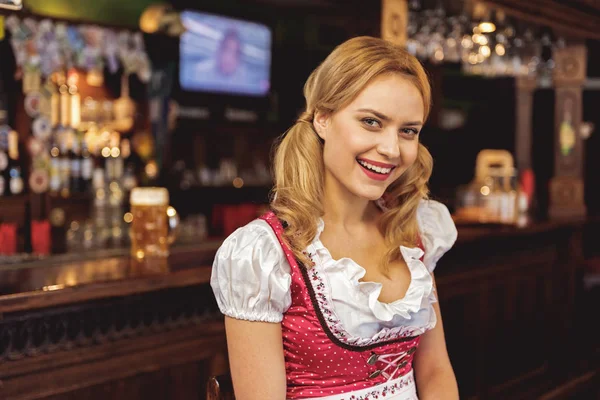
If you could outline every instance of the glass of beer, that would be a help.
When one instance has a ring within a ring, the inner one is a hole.
[[[179,216],[173,207],[169,206],[169,194],[167,188],[155,187],[137,187],[132,190],[130,197],[131,212],[133,216],[130,232],[131,240],[131,256],[138,261],[160,258],[166,258],[169,254],[169,245],[173,243],[176,238],[179,221]]]

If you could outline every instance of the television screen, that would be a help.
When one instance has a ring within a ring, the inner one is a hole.
[[[180,85],[184,90],[234,94],[238,95],[261,96],[268,93],[270,85],[271,49],[272,36],[269,27],[257,23],[199,12],[185,11],[181,16],[186,32],[182,35],[180,43]]]

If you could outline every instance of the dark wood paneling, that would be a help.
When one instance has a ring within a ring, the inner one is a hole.
[[[63,399],[199,399],[204,397],[208,376],[226,371],[226,348],[223,322],[207,284],[185,288],[165,290],[142,294],[38,310],[6,313],[0,321],[0,397],[4,400]]]
[[[448,349],[457,378],[462,399],[537,399],[564,386],[568,388],[548,398],[570,399],[578,393],[592,393],[597,390],[587,374],[597,371],[600,365],[591,348],[585,351],[586,357],[582,357],[582,346],[577,346],[578,338],[582,337],[576,317],[577,271],[583,260],[581,227],[576,225],[564,226],[559,224],[520,230],[500,229],[490,231],[488,235],[480,235],[486,228],[459,228],[459,243],[437,264],[436,275]],[[580,361],[586,359],[585,368]]]

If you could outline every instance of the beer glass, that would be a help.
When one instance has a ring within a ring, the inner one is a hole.
[[[132,189],[130,197],[131,212],[133,216],[130,233],[131,239],[131,256],[139,261],[155,258],[166,258],[169,254],[169,245],[173,243],[176,238],[179,217],[174,208],[169,206],[169,194],[167,188],[155,187],[140,187]]]

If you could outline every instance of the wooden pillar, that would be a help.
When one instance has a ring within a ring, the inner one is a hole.
[[[553,76],[555,91],[554,175],[550,182],[550,199],[549,216],[554,219],[585,216],[583,169],[584,165],[583,139],[579,133],[583,115],[582,98],[583,86],[586,76],[587,51],[584,43],[570,43],[564,48],[555,50],[554,57],[556,64]]]
[[[406,46],[407,36],[408,8],[407,0],[382,0],[381,25],[381,37],[394,43],[402,46]]]
[[[515,154],[517,168],[522,171],[532,168],[532,130],[533,108],[533,98],[537,83],[536,77],[516,77],[516,108],[515,112],[516,120]]]

